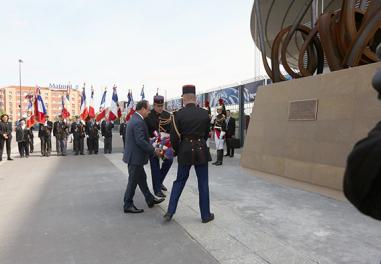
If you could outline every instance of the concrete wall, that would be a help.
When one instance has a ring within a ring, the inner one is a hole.
[[[373,64],[339,71],[331,73],[278,83],[262,87],[258,90],[244,147],[241,157],[241,165],[247,168],[257,170],[338,190],[342,190],[342,180],[347,156],[356,141],[364,137],[367,133],[381,118],[381,101],[377,101],[377,93],[371,86],[371,79],[375,71],[381,64]],[[318,98],[318,112],[316,121],[288,121],[288,109],[290,101]]]

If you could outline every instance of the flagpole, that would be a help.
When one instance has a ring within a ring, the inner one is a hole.
[[[19,90],[20,88],[19,93],[20,96],[19,105],[20,110],[19,119],[23,118],[22,117],[22,95],[21,80],[21,63],[23,62],[20,58],[19,61]]]

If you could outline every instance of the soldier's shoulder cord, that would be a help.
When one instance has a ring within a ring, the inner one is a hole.
[[[175,115],[173,114],[171,114],[171,118],[173,125],[175,131],[177,136],[178,136],[179,139],[181,139],[181,135],[177,127],[175,120]]]

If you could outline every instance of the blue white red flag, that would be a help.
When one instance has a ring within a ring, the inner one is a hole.
[[[80,116],[82,120],[86,120],[86,119],[88,115],[88,111],[86,99],[85,86],[85,84],[84,84],[82,93],[81,98],[80,112]]]
[[[104,117],[105,119],[106,113],[106,107],[105,109],[106,98],[107,88],[105,88],[101,101],[98,114],[97,113],[96,120],[97,122],[101,121]]]
[[[117,89],[117,88],[114,84],[113,91],[112,99],[111,103],[109,115],[109,119],[113,121],[121,117],[122,113],[121,114],[121,110],[119,106],[118,100]]]
[[[35,118],[38,123],[45,123],[46,121],[46,119],[47,111],[41,95],[40,89],[37,85],[35,92],[35,100],[34,104],[35,112]]]

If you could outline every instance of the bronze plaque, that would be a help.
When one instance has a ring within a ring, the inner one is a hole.
[[[317,99],[308,99],[304,100],[290,101],[289,107],[289,111],[288,120],[309,121],[313,121],[317,119],[318,101]]]

